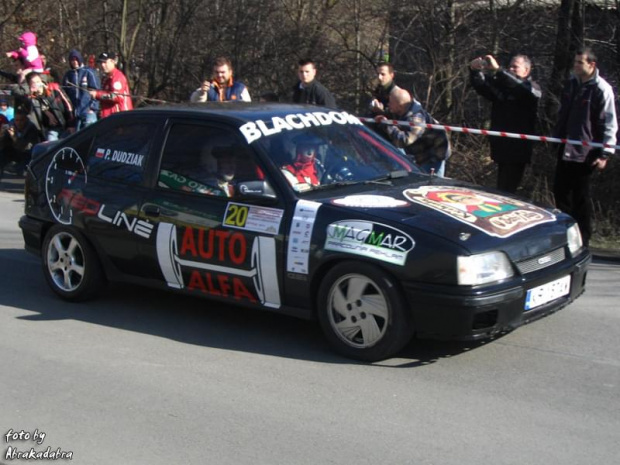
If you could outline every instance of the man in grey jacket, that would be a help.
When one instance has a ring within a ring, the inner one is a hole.
[[[555,133],[557,137],[562,138],[615,145],[618,128],[613,91],[609,83],[599,76],[596,56],[590,48],[584,48],[577,51],[574,59],[573,76],[566,82],[561,95],[559,115]],[[616,150],[612,148],[595,148],[582,145],[565,144],[560,147],[555,177],[554,192],[557,207],[573,216],[578,222],[584,244],[588,246],[591,235],[591,204],[590,185],[592,172],[597,169],[602,171],[606,166],[609,158]]]

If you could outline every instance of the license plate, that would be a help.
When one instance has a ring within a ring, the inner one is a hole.
[[[527,311],[552,301],[570,293],[570,288],[571,276],[569,275],[529,290],[527,292],[525,303],[525,311]]]

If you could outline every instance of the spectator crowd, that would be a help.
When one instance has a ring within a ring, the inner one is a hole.
[[[87,63],[79,50],[70,50],[67,59],[69,68],[61,78],[48,68],[45,57],[38,49],[36,33],[24,32],[19,38],[20,48],[5,53],[14,67],[11,71],[0,70],[0,75],[9,82],[0,98],[0,179],[5,168],[20,174],[29,161],[32,147],[39,142],[57,140],[112,114],[133,109],[131,91],[116,54],[104,52],[95,57],[90,55]],[[437,122],[414,96],[396,84],[394,67],[389,63],[379,63],[376,68],[377,85],[371,95],[367,116],[374,118],[376,131],[405,153],[422,171],[432,175],[443,176],[451,151],[447,132],[427,129],[427,124]],[[536,134],[538,106],[542,93],[540,86],[531,79],[532,62],[528,56],[519,53],[512,57],[506,69],[491,55],[480,56],[469,62],[470,84],[477,93],[491,104],[491,130],[524,134]],[[592,49],[584,48],[575,53],[572,77],[565,84],[560,99],[561,104],[554,137],[615,145],[618,127],[612,87],[599,75],[596,56]],[[586,246],[591,238],[590,184],[592,172],[605,168],[614,149],[562,144],[558,150],[554,189],[556,205],[576,218]],[[532,141],[493,137],[489,139],[492,160],[497,164],[497,189],[511,194],[517,193],[533,152]],[[252,101],[250,92],[245,84],[235,78],[232,62],[224,56],[214,60],[211,76],[206,76],[188,98],[191,103],[226,101]],[[263,102],[285,101],[336,108],[337,102],[334,96],[317,78],[317,63],[310,59],[302,59],[297,64],[297,81],[285,99],[272,92],[264,93],[258,99]],[[298,157],[293,165],[284,167],[287,175],[312,184],[318,182],[316,173],[310,165],[313,155],[312,144],[306,141],[299,144]],[[388,120],[399,120],[410,124],[400,126],[387,124]]]

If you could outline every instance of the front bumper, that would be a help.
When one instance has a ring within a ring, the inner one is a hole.
[[[417,337],[439,339],[474,340],[487,338],[499,333],[510,330],[559,310],[569,304],[584,292],[587,270],[591,260],[590,252],[586,252],[576,261],[569,261],[561,266],[554,266],[553,270],[544,270],[521,278],[520,282],[511,281],[502,288],[495,287],[489,290],[462,289],[458,287],[411,285],[405,285],[405,291],[413,316]],[[571,276],[570,290],[568,294],[528,311],[524,311],[526,295],[528,290],[560,278],[567,275]]]

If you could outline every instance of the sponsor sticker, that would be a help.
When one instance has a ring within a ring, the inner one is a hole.
[[[552,222],[557,219],[552,213],[528,203],[511,198],[467,188],[450,186],[425,186],[420,188],[404,190],[403,195],[412,202],[426,206],[467,224],[493,237],[505,238],[542,223]]]
[[[322,112],[315,112],[290,114],[283,117],[274,116],[268,120],[258,120],[245,123],[239,129],[249,144],[265,136],[270,136],[285,131],[290,131],[312,127],[316,127],[337,124],[343,125],[347,124],[362,125],[364,124],[356,117],[344,111],[340,112],[336,111]]]
[[[279,209],[229,202],[224,217],[224,226],[274,235],[278,233],[283,214],[283,210]]]
[[[211,228],[207,229],[186,227],[178,232],[176,225],[168,223],[159,223],[156,238],[157,256],[161,272],[168,286],[177,289],[184,289],[202,294],[261,304],[266,307],[279,308],[281,303],[278,281],[276,274],[277,264],[275,238],[257,236],[249,243],[245,233]]]
[[[389,208],[406,206],[410,204],[405,201],[386,196],[376,195],[353,195],[333,200],[332,203],[341,206],[364,208]]]
[[[309,255],[313,228],[317,213],[321,205],[321,203],[303,200],[299,200],[296,205],[295,210],[290,229],[287,254],[287,271],[297,273],[308,274]]]
[[[137,166],[142,168],[144,164],[144,155],[119,150],[115,150],[102,148],[97,148],[95,154],[96,158],[101,158],[105,160],[133,166]]]
[[[324,249],[329,250],[354,254],[383,261],[401,266],[405,264],[408,254],[415,245],[414,240],[407,234],[390,226],[372,222],[359,220],[345,220],[330,224],[327,228],[327,234]]]

